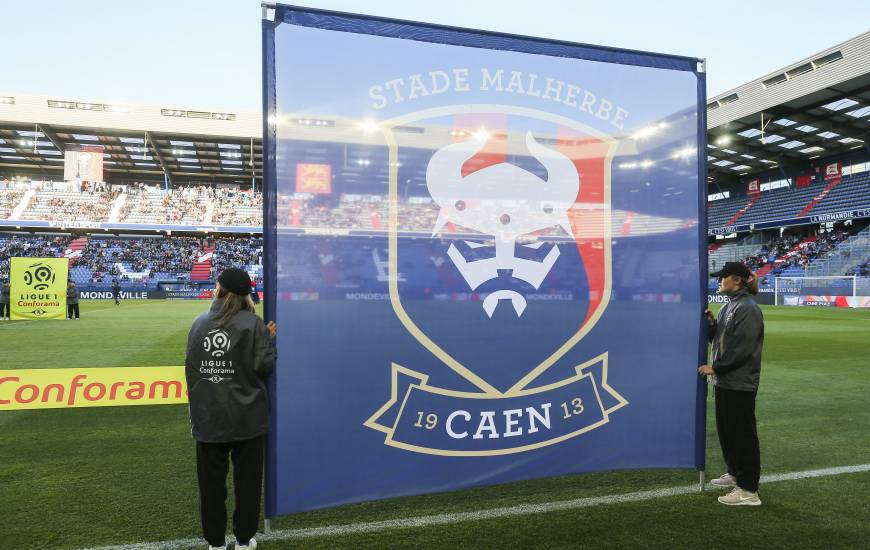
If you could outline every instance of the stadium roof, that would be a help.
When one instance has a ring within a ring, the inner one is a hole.
[[[67,98],[16,94],[0,96],[0,167],[53,174],[63,170],[63,152],[69,145],[102,146],[104,151],[104,168],[111,175],[147,179],[162,178],[165,170],[171,179],[240,182],[250,183],[252,176],[260,179],[262,172],[262,118],[260,113],[234,113],[217,110],[193,110],[178,107],[87,101]]]
[[[714,97],[708,101],[708,170],[714,178],[731,177],[763,171],[780,166],[786,168],[805,168],[809,160],[822,156],[831,156],[867,146],[870,129],[870,31]]]

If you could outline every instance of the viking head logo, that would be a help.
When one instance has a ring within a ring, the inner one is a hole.
[[[207,334],[204,338],[203,343],[204,350],[209,353],[214,357],[221,357],[229,350],[231,343],[229,336],[225,331],[218,329],[214,329]]]
[[[433,155],[427,167],[426,179],[429,192],[440,209],[432,234],[437,234],[448,221],[494,238],[495,256],[487,259],[467,260],[454,244],[449,245],[448,254],[472,291],[489,281],[500,278],[500,272],[512,278],[529,284],[537,290],[550,272],[560,253],[555,244],[540,262],[516,256],[517,239],[538,230],[559,226],[568,233],[572,233],[567,211],[575,202],[580,185],[578,172],[573,162],[566,156],[539,144],[530,132],[526,134],[526,149],[547,169],[546,181],[515,165],[503,163],[484,168],[463,178],[461,174],[463,165],[483,149],[485,142],[472,140],[445,146]],[[521,293],[502,287],[494,290],[484,299],[483,308],[490,318],[501,299],[509,299],[517,315],[521,317],[527,302]],[[539,248],[542,243],[532,243],[528,248]],[[480,247],[478,243],[468,243],[473,248]]]
[[[55,275],[52,269],[48,266],[37,263],[28,267],[24,274],[24,281],[27,286],[31,286],[36,290],[42,291],[48,289],[50,285],[54,283],[55,279]]]

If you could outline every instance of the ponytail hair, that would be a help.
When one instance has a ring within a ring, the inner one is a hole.
[[[750,278],[746,279],[744,285],[748,292],[753,295],[757,295],[759,291],[759,282],[756,273],[750,271]]]

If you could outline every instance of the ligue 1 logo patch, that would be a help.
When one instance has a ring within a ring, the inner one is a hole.
[[[24,281],[27,286],[30,286],[39,291],[46,290],[55,282],[56,276],[52,268],[41,262],[28,266],[24,274]]]
[[[203,347],[205,351],[209,353],[214,357],[221,357],[229,350],[231,343],[228,333],[219,329],[210,330],[203,340]]]
[[[565,441],[609,423],[610,414],[629,403],[608,382],[608,355],[605,349],[579,358],[573,348],[591,331],[607,309],[611,294],[610,169],[617,142],[611,136],[564,117],[532,109],[502,105],[466,105],[421,111],[389,121],[381,127],[390,152],[389,295],[394,314],[427,356],[416,365],[392,363],[389,398],[364,424],[385,434],[385,444],[418,453],[459,456],[484,456],[523,452]],[[392,127],[422,126],[443,137],[433,146],[425,171],[425,188],[437,209],[428,243],[432,270],[439,269],[432,294],[424,300],[414,294],[414,282],[399,276],[398,267],[419,253],[420,243],[400,233],[397,206],[401,191],[396,160],[405,136]],[[483,120],[487,130],[474,129]],[[468,131],[449,129],[465,125]]]

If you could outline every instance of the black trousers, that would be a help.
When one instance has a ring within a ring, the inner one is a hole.
[[[75,304],[67,304],[67,318],[71,319],[74,315],[77,320],[79,316],[79,304]]]
[[[10,317],[10,304],[6,303],[2,304],[0,304],[0,318],[6,318]]]
[[[758,492],[761,465],[760,460],[760,449],[756,424],[755,411],[756,393],[752,392],[732,390],[715,387],[715,402],[716,422],[719,439],[728,473],[736,477],[737,486],[747,491]]]
[[[258,526],[262,485],[264,450],[264,435],[250,440],[227,443],[205,443],[197,441],[196,450],[201,522],[204,537],[211,546],[219,547],[224,545],[227,519],[226,502],[227,494],[226,481],[230,456],[233,464],[233,477],[235,492],[235,510],[233,514],[233,529],[237,542],[246,543],[255,535]]]

